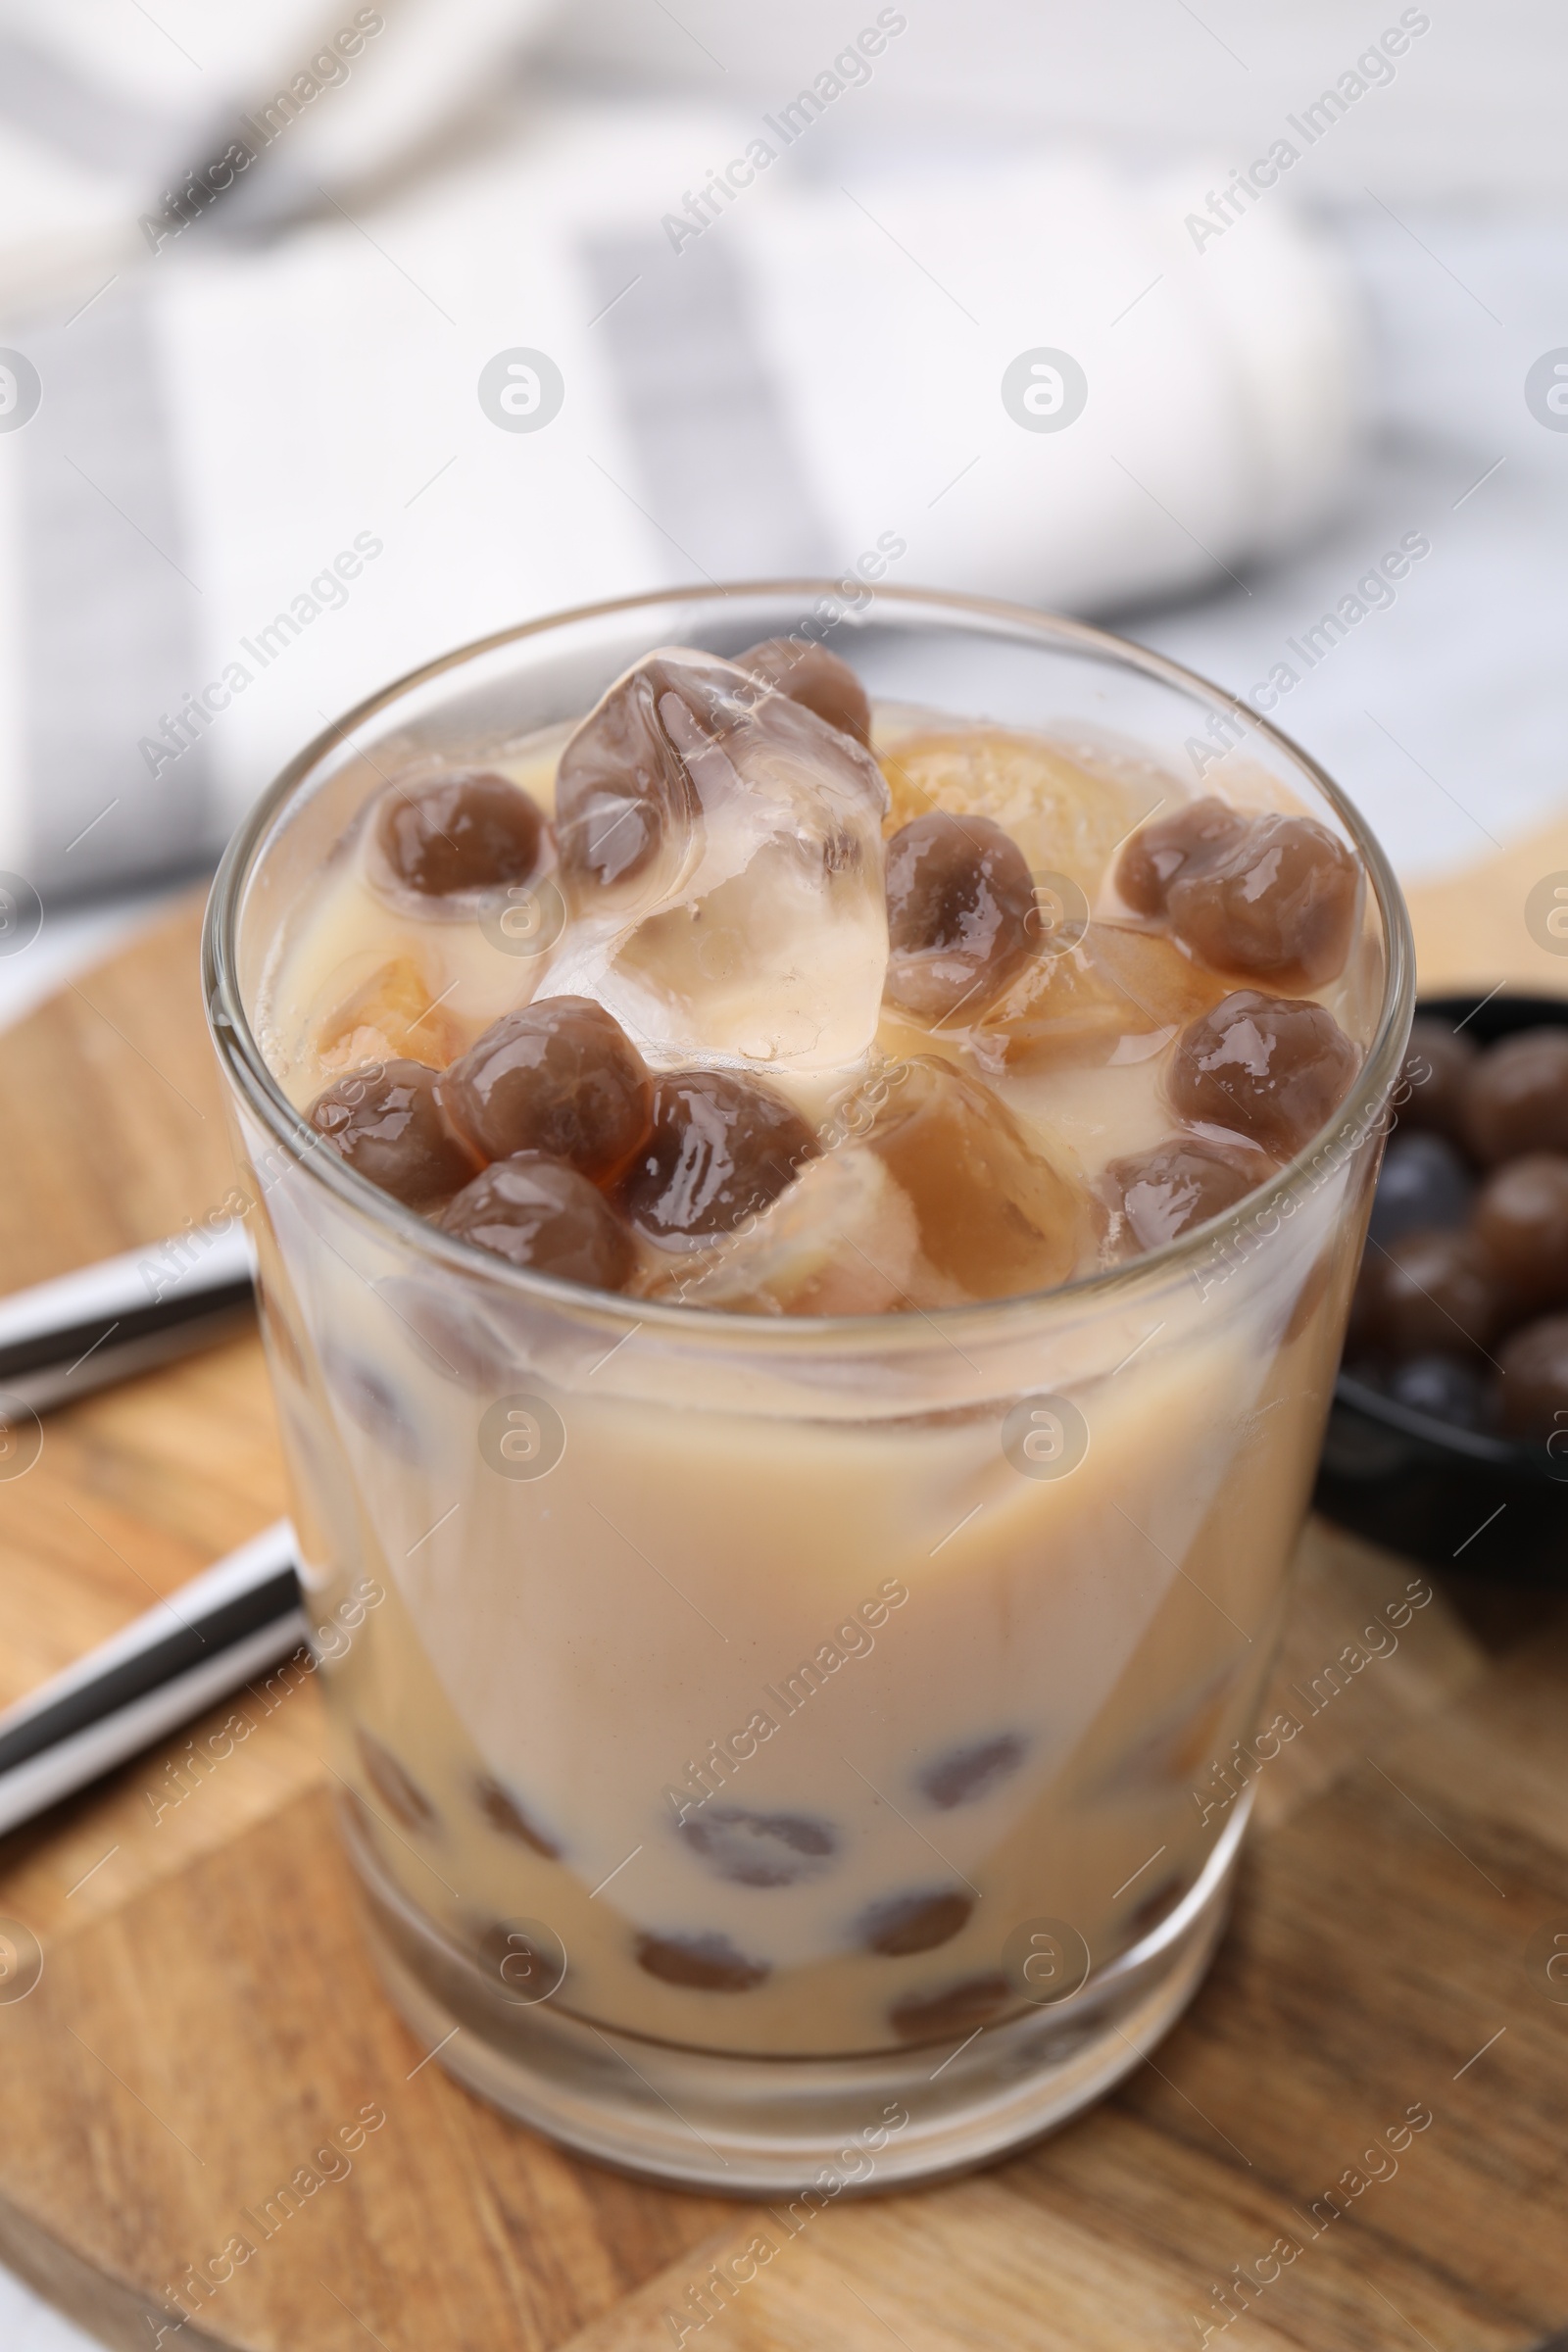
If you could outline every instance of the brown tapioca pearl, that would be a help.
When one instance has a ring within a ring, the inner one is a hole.
[[[667,834],[684,835],[700,818],[700,804],[684,759],[669,735],[667,698],[680,702],[689,719],[691,679],[684,663],[674,664],[655,655],[617,680],[566,743],[559,764],[556,793],[558,834],[563,866],[580,885],[612,887],[642,875],[655,861]]]
[[[717,1992],[744,1992],[762,1983],[770,1973],[769,1964],[744,1956],[723,1934],[709,1934],[677,1938],[641,1935],[636,1945],[637,1963],[644,1971],[663,1982],[683,1987]]]
[[[1436,1352],[1412,1358],[1392,1368],[1387,1377],[1388,1396],[1433,1420],[1474,1430],[1486,1429],[1495,1418],[1494,1392],[1501,1384],[1491,1380],[1473,1359]]]
[[[923,1795],[938,1809],[949,1810],[983,1799],[1019,1768],[1027,1751],[1027,1740],[1014,1732],[964,1744],[949,1752],[916,1775],[916,1784]]]
[[[1110,1162],[1102,1181],[1108,1204],[1123,1217],[1130,1237],[1143,1251],[1156,1249],[1235,1205],[1269,1175],[1273,1163],[1261,1152],[1249,1152],[1245,1147],[1228,1148],[1198,1138],[1178,1138],[1145,1152]]]
[[[323,1369],[328,1392],[358,1427],[386,1446],[413,1458],[419,1452],[418,1433],[397,1393],[381,1375],[330,1341],[323,1350]]]
[[[463,1287],[448,1276],[440,1283],[397,1276],[383,1278],[377,1285],[378,1293],[398,1320],[400,1334],[427,1365],[447,1379],[495,1394],[505,1386],[511,1360],[503,1341],[488,1325]]]
[[[888,1897],[870,1906],[858,1925],[858,1937],[865,1949],[889,1957],[903,1957],[937,1948],[960,1933],[974,1909],[974,1898],[965,1893],[950,1889],[936,1892],[920,1891]]]
[[[440,1107],[437,1071],[415,1061],[395,1059],[347,1073],[318,1096],[306,1114],[312,1127],[358,1174],[414,1209],[427,1211],[445,1201],[471,1179],[482,1158],[452,1131]]]
[[[1215,859],[1188,865],[1173,878],[1167,891],[1166,909],[1174,933],[1210,968],[1271,980],[1284,986],[1317,987],[1337,975],[1348,960],[1359,900],[1359,872],[1351,854],[1322,826],[1303,818],[1264,815],[1252,818]]]
[[[1553,1306],[1568,1298],[1568,1155],[1541,1152],[1524,1155],[1497,1168],[1485,1183],[1475,1206],[1473,1228],[1477,1251],[1485,1269],[1509,1289],[1521,1308]]]
[[[1394,1102],[1399,1125],[1412,1130],[1434,1132],[1459,1144],[1464,1142],[1464,1108],[1467,1086],[1479,1051],[1469,1038],[1432,1017],[1415,1017]]]
[[[707,1804],[680,1825],[679,1835],[718,1878],[753,1887],[782,1887],[816,1879],[831,1867],[840,1842],[836,1831],[825,1821],[803,1815],[753,1812],[737,1807]]]
[[[636,1252],[630,1236],[596,1187],[572,1168],[537,1152],[524,1152],[493,1164],[456,1197],[439,1220],[443,1230],[518,1266],[604,1291],[619,1290],[635,1268]]]
[[[1407,1236],[1383,1251],[1374,1247],[1365,1262],[1363,1302],[1357,1335],[1396,1359],[1436,1352],[1484,1352],[1497,1332],[1505,1310],[1504,1295],[1480,1264],[1473,1239],[1468,1234],[1441,1231]]]
[[[1277,999],[1248,989],[1231,995],[1185,1031],[1175,1047],[1168,1083],[1173,1107],[1185,1118],[1233,1130],[1282,1158],[1291,1157],[1311,1139],[1348,1092],[1360,1062],[1360,1053],[1326,1009],[1310,1002]]]
[[[395,782],[384,792],[375,819],[375,844],[396,881],[424,897],[446,896],[526,880],[539,863],[547,830],[541,813],[526,792],[494,771],[466,769],[405,785]]]
[[[1568,1027],[1545,1026],[1509,1035],[1481,1054],[1471,1066],[1464,1083],[1463,1137],[1473,1154],[1487,1168],[1526,1152],[1568,1152]]]
[[[394,1754],[383,1743],[362,1728],[356,1731],[356,1740],[362,1764],[375,1796],[401,1826],[412,1831],[428,1834],[439,1828],[439,1816],[433,1803]]]
[[[1116,868],[1115,885],[1126,905],[1141,914],[1153,915],[1164,912],[1170,886],[1183,874],[1204,870],[1236,843],[1246,828],[1247,818],[1223,802],[1212,796],[1187,805],[1140,828],[1126,844]]]
[[[962,1008],[971,1020],[1017,974],[1033,953],[1032,923],[1037,913],[1033,879],[1020,850],[1001,827],[985,817],[933,812],[903,826],[888,843],[886,887],[890,948],[885,992],[889,1004],[921,1021],[939,1021]]]
[[[500,1997],[514,2006],[534,2005],[559,1989],[566,1973],[565,1947],[543,1923],[531,1923],[533,1932],[500,1921],[484,1926],[476,1938],[475,1953],[481,1974]]]
[[[751,1079],[721,1070],[692,1070],[662,1078],[655,1087],[650,1134],[617,1187],[617,1203],[635,1226],[658,1242],[699,1241],[733,1231],[749,1215],[763,1209],[787,1188],[801,1164],[818,1154],[818,1143],[794,1108],[773,1091]]]
[[[1475,1178],[1465,1160],[1446,1139],[1435,1133],[1419,1131],[1395,1135],[1387,1148],[1378,1179],[1369,1227],[1371,1238],[1387,1247],[1411,1232],[1461,1228],[1469,1219],[1476,1196]]]
[[[498,1160],[525,1151],[542,1152],[569,1164],[598,1184],[608,1183],[626,1165],[650,1132],[654,1083],[643,1059],[613,1016],[592,1000],[569,996],[542,1000],[499,1018],[440,1079],[439,1100],[451,1126],[471,1143],[476,1157]]]
[[[966,2035],[989,2023],[1016,1998],[1005,1977],[998,1973],[973,1977],[934,1993],[907,1995],[893,2005],[888,2012],[890,2027],[902,2041],[915,2043]]]
[[[820,646],[784,639],[765,640],[734,658],[736,666],[759,677],[834,727],[868,747],[870,742],[870,710],[865,690],[849,664]]]
[[[507,1788],[491,1776],[480,1776],[475,1783],[475,1797],[480,1809],[489,1825],[500,1834],[522,1843],[545,1859],[558,1860],[562,1849],[526,1815]]]
[[[1504,1430],[1512,1436],[1546,1441],[1568,1432],[1568,1314],[1558,1314],[1533,1322],[1510,1335],[1497,1351],[1500,1376],[1496,1384],[1498,1413]],[[1567,1440],[1554,1449],[1561,1454],[1568,1446]]]

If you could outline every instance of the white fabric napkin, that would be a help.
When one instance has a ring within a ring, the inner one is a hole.
[[[76,318],[8,330],[42,385],[37,415],[0,444],[0,863],[47,891],[121,881],[208,855],[278,765],[357,697],[461,640],[557,607],[677,579],[884,568],[884,574],[1084,610],[1211,582],[1300,534],[1331,507],[1354,434],[1356,326],[1336,262],[1281,201],[1227,244],[1196,250],[1167,192],[1077,155],[943,175],[880,170],[814,186],[760,164],[720,202],[701,191],[759,136],[756,115],[691,107],[658,114],[601,105],[554,115],[523,142],[371,210],[340,211],[261,248],[225,239],[218,211],[122,275]],[[525,367],[561,393],[528,416],[497,408]]]

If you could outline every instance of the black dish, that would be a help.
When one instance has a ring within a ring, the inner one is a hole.
[[[1326,1433],[1313,1503],[1324,1516],[1356,1534],[1435,1567],[1495,1582],[1568,1586],[1568,1437],[1538,1445],[1457,1428],[1405,1405],[1341,1369]],[[1488,999],[1443,998],[1422,1002],[1417,1011],[1463,1029],[1481,1045],[1538,1025],[1568,1025],[1568,1001],[1499,994]]]

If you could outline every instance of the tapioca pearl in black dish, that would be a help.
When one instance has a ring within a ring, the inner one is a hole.
[[[1488,1168],[1529,1152],[1568,1151],[1568,1026],[1550,1025],[1523,1029],[1496,1040],[1477,1057],[1468,1074],[1465,1088],[1463,1139],[1474,1156]]]
[[[509,1790],[495,1778],[481,1775],[474,1783],[475,1800],[488,1825],[498,1833],[526,1846],[544,1859],[559,1860],[562,1849],[522,1808]]]
[[[1488,1378],[1478,1367],[1454,1354],[1429,1352],[1391,1367],[1379,1383],[1391,1398],[1435,1420],[1471,1431],[1490,1428],[1496,1416]]]
[[[915,1784],[926,1800],[941,1811],[980,1801],[1011,1776],[1023,1762],[1028,1744],[1021,1735],[1010,1732],[956,1746],[917,1773]]]
[[[940,1947],[959,1934],[973,1912],[974,1898],[966,1892],[950,1888],[937,1890],[921,1889],[883,1898],[869,1906],[858,1922],[857,1940],[867,1950],[887,1957],[905,1957]]]
[[[1473,1041],[1441,1019],[1419,1015],[1414,1019],[1395,1100],[1398,1125],[1407,1130],[1438,1133],[1453,1143],[1464,1144],[1465,1089],[1479,1050]]]
[[[889,2024],[899,2039],[911,2044],[966,2036],[991,2022],[1016,1998],[1004,1975],[990,1973],[965,1979],[935,1991],[911,1993],[900,1999],[888,2011]]]
[[[1552,1309],[1568,1301],[1568,1154],[1560,1152],[1525,1153],[1494,1170],[1483,1187],[1474,1211],[1476,1244],[1486,1269],[1508,1290],[1517,1318]]]
[[[684,1988],[724,1993],[743,1993],[761,1984],[770,1973],[769,1963],[745,1956],[724,1935],[714,1933],[676,1937],[642,1935],[636,1943],[636,1963],[648,1974],[665,1983]]]
[[[839,1847],[839,1836],[831,1825],[811,1816],[752,1811],[738,1807],[707,1805],[681,1824],[678,1834],[718,1878],[757,1889],[796,1886],[820,1877],[831,1868]]]
[[[361,1728],[355,1736],[362,1765],[375,1798],[403,1828],[427,1835],[440,1829],[440,1816],[433,1802],[391,1750],[372,1735]]]
[[[1372,1247],[1362,1264],[1355,1326],[1358,1346],[1365,1345],[1395,1360],[1433,1353],[1483,1354],[1507,1321],[1508,1296],[1487,1271],[1471,1233],[1440,1230],[1408,1234],[1389,1248]]]
[[[1391,1140],[1379,1174],[1369,1227],[1370,1240],[1386,1248],[1414,1232],[1458,1229],[1467,1222],[1476,1198],[1477,1184],[1466,1160],[1447,1139],[1435,1133],[1416,1132]]]
[[[1511,1436],[1546,1443],[1558,1458],[1563,1454],[1563,1433],[1568,1430],[1568,1313],[1532,1321],[1510,1335],[1497,1351],[1498,1372],[1496,1395],[1503,1427]]]

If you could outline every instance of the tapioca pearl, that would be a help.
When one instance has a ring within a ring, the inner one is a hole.
[[[968,1893],[949,1888],[940,1890],[920,1890],[886,1897],[869,1906],[858,1921],[857,1938],[867,1950],[886,1956],[902,1957],[937,1948],[960,1933],[974,1909],[974,1898]]]
[[[412,1060],[394,1059],[360,1067],[337,1080],[318,1097],[306,1114],[312,1127],[361,1177],[414,1209],[426,1211],[451,1199],[477,1172],[482,1156],[450,1127],[439,1101],[437,1071]]]
[[[1532,1322],[1511,1335],[1498,1350],[1500,1376],[1495,1386],[1503,1428],[1512,1436],[1548,1442],[1557,1439],[1556,1452],[1561,1452],[1561,1433],[1568,1428],[1568,1314],[1560,1314]]]
[[[1285,986],[1317,987],[1339,975],[1348,958],[1359,897],[1359,869],[1349,852],[1320,824],[1298,816],[1262,815],[1252,818],[1217,858],[1175,875],[1166,893],[1166,911],[1176,937],[1210,969],[1270,979]]]
[[[475,1799],[488,1825],[500,1834],[525,1845],[542,1857],[551,1860],[559,1859],[562,1849],[525,1812],[509,1790],[497,1780],[489,1776],[479,1776],[474,1785]]]
[[[546,829],[542,813],[525,791],[494,771],[465,769],[404,785],[394,781],[383,794],[374,824],[375,845],[396,882],[423,897],[440,897],[526,880],[540,863]]]
[[[1033,956],[1032,923],[1037,920],[1034,882],[1025,858],[1011,838],[989,818],[935,812],[913,819],[892,837],[887,850],[887,896],[890,950],[885,992],[889,1003],[917,1019],[937,1022],[963,1007],[972,1020]]]
[[[1393,1139],[1387,1150],[1378,1179],[1369,1227],[1370,1239],[1386,1247],[1413,1232],[1458,1228],[1467,1221],[1476,1196],[1475,1180],[1463,1158],[1446,1139],[1437,1134],[1418,1131]],[[1568,1267],[1568,1159],[1560,1162],[1565,1182],[1562,1224],[1565,1263]]]
[[[1568,1152],[1568,1027],[1553,1025],[1513,1033],[1491,1046],[1476,1058],[1466,1074],[1463,1112],[1464,1142],[1484,1166],[1490,1167],[1526,1152]]]
[[[959,2038],[990,2023],[1016,1998],[1004,1975],[990,1973],[969,1978],[930,1993],[912,1993],[902,1998],[888,2010],[889,2025],[900,2039],[910,2044]]]
[[[1465,1093],[1479,1050],[1472,1041],[1443,1021],[1426,1016],[1415,1017],[1395,1100],[1400,1125],[1408,1130],[1437,1133],[1458,1144],[1464,1141]]]
[[[332,1342],[323,1349],[323,1368],[329,1392],[357,1427],[405,1458],[417,1457],[421,1450],[414,1417],[390,1382],[378,1372]]]
[[[1506,1318],[1507,1297],[1482,1263],[1470,1233],[1439,1232],[1409,1234],[1388,1250],[1371,1250],[1363,1265],[1357,1337],[1396,1359],[1425,1353],[1485,1353]]]
[[[1360,1063],[1360,1052],[1324,1007],[1309,1001],[1279,999],[1247,989],[1232,994],[1186,1029],[1176,1044],[1168,1081],[1173,1107],[1187,1119],[1235,1131],[1280,1157],[1294,1156],[1318,1131],[1348,1091]]]
[[[568,1970],[567,1954],[561,1938],[543,1922],[518,1923],[502,1921],[487,1923],[478,1934],[474,1948],[478,1965],[491,1989],[511,2006],[528,2006],[549,1998],[560,1989]]]
[[[644,1935],[637,1939],[636,1962],[645,1972],[663,1982],[684,1988],[726,1993],[746,1992],[762,1983],[770,1973],[769,1963],[747,1957],[722,1934],[701,1934],[689,1936],[666,1937]]]
[[[921,1770],[915,1783],[929,1803],[944,1811],[980,1801],[1012,1775],[1023,1762],[1028,1743],[1020,1734],[1007,1733],[959,1745]]]
[[[458,1285],[392,1276],[377,1283],[378,1293],[399,1321],[400,1335],[424,1363],[447,1380],[494,1394],[508,1385],[509,1356],[500,1338]]]
[[[717,1069],[682,1071],[661,1080],[655,1088],[652,1131],[620,1182],[616,1200],[635,1226],[658,1242],[696,1242],[731,1232],[749,1215],[765,1209],[793,1180],[801,1165],[817,1154],[819,1145],[797,1111],[773,1090],[748,1078]]]
[[[1568,1298],[1568,1153],[1534,1152],[1514,1159],[1492,1172],[1476,1203],[1474,1226],[1477,1249],[1488,1271],[1510,1290],[1520,1313],[1557,1306]]]
[[[1147,824],[1133,834],[1122,853],[1116,871],[1116,886],[1127,906],[1148,916],[1163,912],[1171,886],[1184,874],[1205,869],[1237,842],[1247,828],[1245,816],[1212,796],[1184,806],[1165,817]]]
[[[1491,1395],[1486,1378],[1477,1366],[1453,1354],[1435,1352],[1414,1357],[1394,1367],[1387,1377],[1387,1394],[1396,1401],[1439,1422],[1473,1430],[1486,1429],[1493,1417]]]
[[[735,665],[759,677],[834,727],[865,746],[870,746],[870,710],[866,692],[851,665],[821,646],[785,638],[765,641],[735,657]]]
[[[809,1816],[749,1811],[738,1807],[706,1805],[681,1824],[678,1834],[717,1877],[750,1887],[768,1888],[794,1886],[818,1878],[831,1868],[839,1846],[839,1836],[830,1824]]]
[[[1244,1145],[1227,1148],[1197,1137],[1174,1139],[1149,1151],[1108,1163],[1102,1182],[1107,1203],[1123,1218],[1128,1235],[1141,1250],[1155,1250],[1232,1207],[1268,1176],[1273,1164],[1262,1152],[1250,1152]]]
[[[439,1102],[452,1126],[487,1160],[499,1160],[525,1150],[542,1152],[570,1165],[597,1184],[608,1183],[625,1167],[647,1136],[652,1122],[653,1081],[641,1055],[614,1017],[592,1000],[572,996],[548,998],[503,1015],[441,1076]]]
[[[440,1817],[434,1804],[397,1757],[378,1740],[361,1727],[355,1734],[362,1766],[375,1797],[403,1828],[428,1835],[440,1828]]]
[[[631,1236],[597,1188],[573,1168],[537,1152],[520,1152],[486,1168],[451,1201],[439,1220],[442,1230],[521,1267],[602,1291],[617,1291],[633,1272],[637,1257]]]

